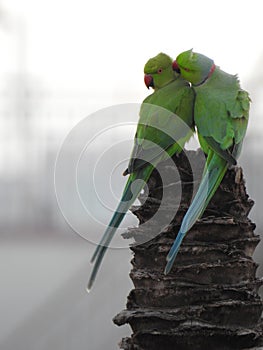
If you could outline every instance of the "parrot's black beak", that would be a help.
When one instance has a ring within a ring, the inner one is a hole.
[[[180,74],[180,69],[177,62],[175,60],[172,65],[173,70],[178,73]]]
[[[154,88],[154,86],[153,77],[151,75],[147,74],[145,74],[144,79],[145,84],[148,89],[151,87]]]

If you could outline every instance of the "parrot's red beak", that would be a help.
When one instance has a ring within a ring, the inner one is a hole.
[[[180,69],[177,62],[175,60],[172,65],[173,70],[178,73],[180,73]]]
[[[147,74],[145,74],[144,79],[145,84],[148,89],[151,87],[155,88],[154,87],[153,77],[151,75]]]

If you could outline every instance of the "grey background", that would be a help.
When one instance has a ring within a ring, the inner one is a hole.
[[[263,234],[263,190],[262,186],[263,170],[262,160],[263,146],[263,136],[262,69],[263,51],[260,34],[259,4],[251,0],[249,8],[240,1],[237,9],[228,2],[217,7],[217,15],[211,16],[212,1],[195,4],[190,1],[188,14],[180,16],[179,5],[169,1],[161,10],[158,2],[134,2],[124,8],[121,1],[114,0],[108,3],[100,1],[93,5],[79,1],[6,1],[0,1],[0,43],[1,47],[0,88],[0,195],[1,202],[0,219],[0,349],[5,350],[74,350],[89,350],[117,349],[119,339],[130,334],[129,327],[118,328],[112,324],[111,318],[125,307],[126,297],[132,286],[128,276],[131,256],[127,249],[110,249],[93,290],[87,295],[85,288],[91,268],[88,262],[95,246],[76,234],[66,222],[57,205],[54,187],[54,168],[56,156],[65,137],[76,124],[88,115],[101,108],[120,103],[139,102],[148,94],[143,83],[143,66],[148,58],[162,50],[174,56],[178,53],[191,47],[215,58],[223,69],[230,72],[239,72],[243,87],[249,91],[253,101],[250,124],[240,163],[244,169],[249,194],[256,202],[250,217],[257,225],[257,233]],[[107,186],[109,180],[106,175],[112,170],[110,158],[118,158],[118,154],[110,154],[103,171],[96,179],[96,186]],[[98,208],[102,223],[91,224],[88,220],[85,225],[87,231],[99,236],[103,230],[108,217]],[[124,181],[117,171],[113,191],[116,197],[120,195]],[[255,260],[261,265],[258,271],[259,277],[263,275],[262,243],[255,252]],[[105,148],[110,147],[115,135],[105,137]],[[130,140],[122,151],[128,158],[131,144]],[[109,190],[105,195],[110,204],[115,205]],[[127,131],[128,139],[134,132],[134,126]],[[136,220],[130,216],[127,223],[136,224]],[[69,187],[67,195],[70,203],[71,191]],[[96,200],[90,196],[90,202]],[[78,211],[73,214],[78,218]]]

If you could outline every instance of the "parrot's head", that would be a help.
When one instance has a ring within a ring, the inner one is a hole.
[[[144,74],[145,72],[144,81],[148,89],[151,87],[155,90],[161,88],[176,79],[176,74],[173,70],[172,63],[172,59],[167,55],[163,53],[159,53],[158,55],[148,60],[144,68]]]
[[[176,72],[181,74],[184,79],[190,82],[194,85],[199,85],[203,83],[213,72],[215,68],[215,65],[213,60],[201,54],[193,52],[192,49],[182,53],[178,55],[176,59],[173,63],[173,68]]]

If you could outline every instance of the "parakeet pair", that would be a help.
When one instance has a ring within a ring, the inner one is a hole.
[[[202,180],[195,197],[184,218],[178,235],[167,257],[167,264],[164,273],[168,273],[171,269],[184,236],[201,216],[224,176],[228,166],[236,164],[236,159],[240,152],[247,125],[250,100],[247,92],[240,88],[237,77],[226,73],[220,70],[211,59],[203,55],[195,53],[190,50],[179,55],[174,63],[169,56],[162,53],[151,59],[145,64],[145,83],[148,88],[152,87],[155,91],[143,101],[132,153],[128,168],[124,173],[129,176],[120,202],[92,258],[95,263],[87,288],[89,291],[92,286],[104,255],[113,236],[129,208],[138,196],[157,164],[168,157],[180,152],[193,133],[194,127],[196,126],[201,147],[207,155],[207,159]],[[161,108],[168,110],[171,114],[161,113]],[[153,108],[157,106],[161,107],[159,109]],[[144,181],[135,181],[139,179]]]

